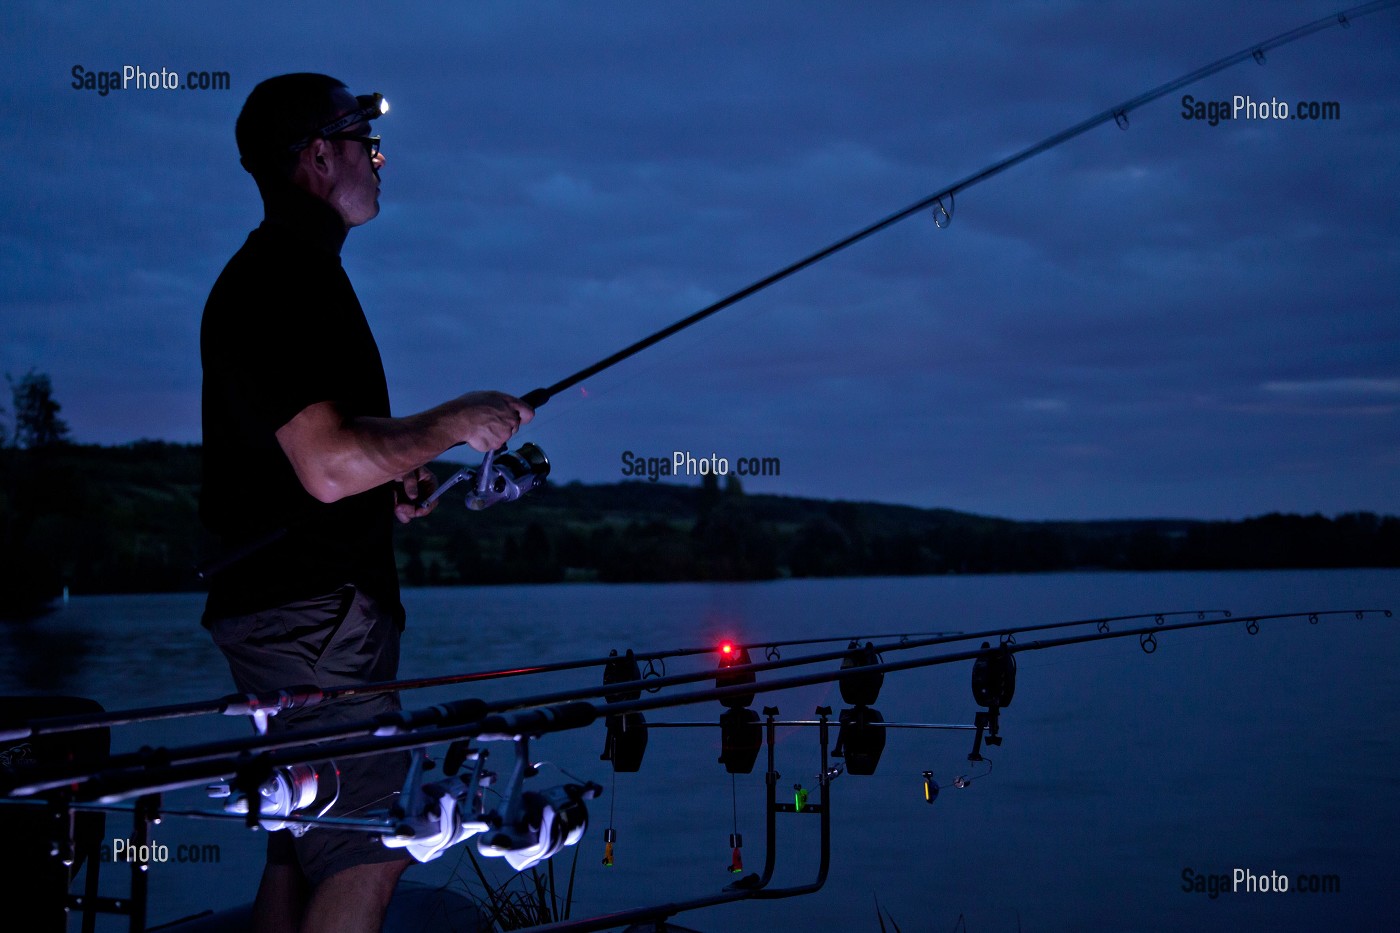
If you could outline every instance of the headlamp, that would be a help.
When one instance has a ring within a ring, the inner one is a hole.
[[[377,92],[369,95],[356,96],[357,109],[338,118],[334,121],[321,127],[309,136],[288,147],[290,151],[299,151],[305,148],[316,138],[327,138],[361,121],[371,121],[389,112],[389,104],[382,94]]]

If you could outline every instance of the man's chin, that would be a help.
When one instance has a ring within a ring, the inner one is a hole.
[[[365,224],[377,217],[380,212],[380,209],[377,198],[372,209],[365,214],[362,218],[347,223],[347,228],[353,228]]]

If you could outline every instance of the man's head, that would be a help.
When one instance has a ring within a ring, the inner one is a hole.
[[[326,203],[339,213],[347,228],[367,222],[378,214],[379,169],[385,164],[376,139],[369,139],[370,121],[388,110],[381,96],[355,98],[340,81],[322,74],[301,73],[278,76],[264,81],[252,90],[236,122],[236,137],[242,164],[253,176],[266,202],[272,204],[296,188]]]

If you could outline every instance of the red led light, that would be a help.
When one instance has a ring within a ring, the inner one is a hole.
[[[729,655],[733,653],[733,645],[727,642],[722,644],[721,648],[721,652],[726,655]]]

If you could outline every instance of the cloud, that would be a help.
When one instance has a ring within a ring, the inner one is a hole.
[[[1306,381],[1272,381],[1261,385],[1262,391],[1287,396],[1336,396],[1340,395],[1393,397],[1400,396],[1400,379],[1348,378],[1334,378]]]

